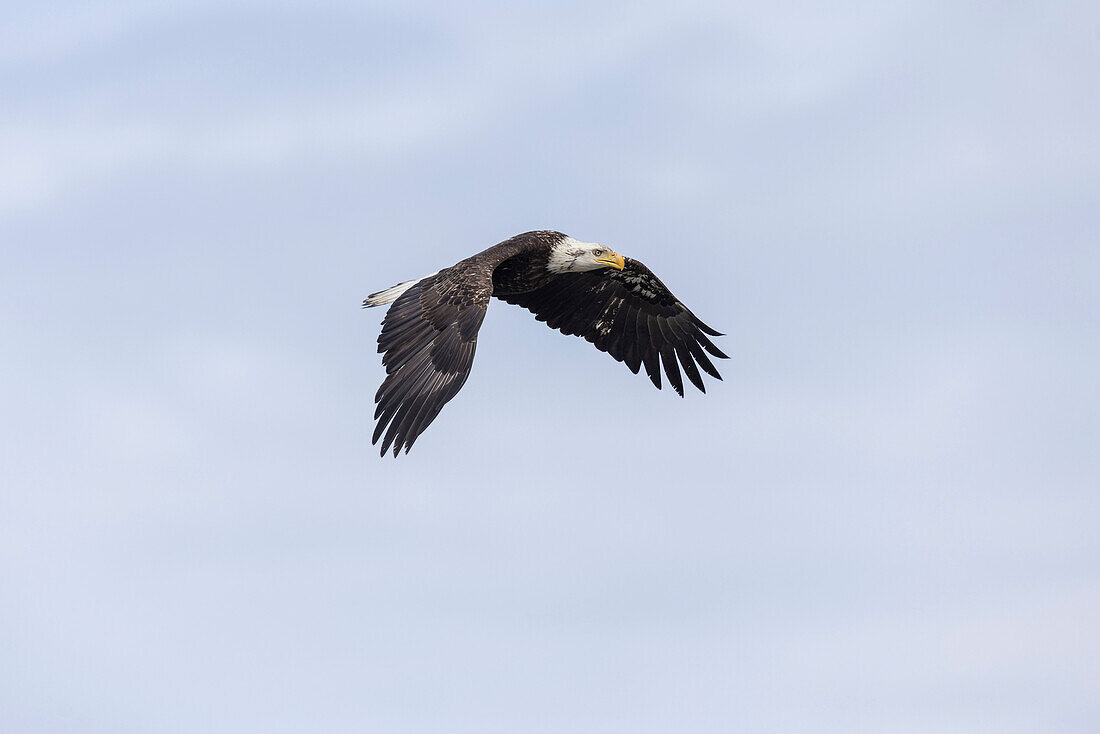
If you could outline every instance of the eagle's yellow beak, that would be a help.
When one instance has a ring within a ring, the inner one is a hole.
[[[625,268],[625,260],[623,256],[613,251],[608,251],[608,254],[598,258],[594,261],[603,264],[621,271]]]

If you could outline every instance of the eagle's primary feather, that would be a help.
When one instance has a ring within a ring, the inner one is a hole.
[[[372,443],[382,440],[381,453],[407,451],[467,380],[473,361],[479,329],[492,296],[529,309],[537,319],[566,334],[581,336],[637,374],[643,364],[652,384],[661,389],[661,364],[670,385],[683,396],[682,368],[691,383],[705,393],[700,370],[721,379],[709,356],[727,358],[707,336],[722,336],[691,313],[646,266],[636,260],[625,258],[601,245],[579,242],[556,231],[535,231],[518,235],[437,273],[372,294],[364,302],[364,308],[390,303],[377,344],[387,375],[375,397],[377,423]]]

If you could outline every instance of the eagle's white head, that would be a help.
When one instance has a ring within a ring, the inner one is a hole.
[[[570,237],[565,237],[553,245],[550,254],[547,269],[554,273],[579,272],[594,270],[606,267],[611,267],[622,271],[625,265],[625,261],[622,255],[601,244],[581,242]]]

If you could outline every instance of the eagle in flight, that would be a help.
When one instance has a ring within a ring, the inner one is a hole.
[[[366,297],[363,308],[390,304],[377,342],[387,374],[375,397],[377,425],[371,443],[383,438],[381,456],[392,446],[395,458],[403,446],[406,452],[465,383],[473,363],[478,331],[492,297],[529,309],[538,320],[563,333],[582,337],[637,374],[642,364],[655,387],[661,388],[660,362],[671,386],[683,397],[681,369],[699,390],[706,392],[699,369],[718,379],[722,378],[708,356],[727,358],[706,336],[723,336],[699,320],[643,263],[626,258],[603,245],[581,242],[556,231],[532,231],[515,236],[447,268],[416,280],[407,281]]]

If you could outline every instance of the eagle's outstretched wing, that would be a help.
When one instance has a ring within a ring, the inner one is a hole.
[[[728,358],[706,337],[723,335],[709,327],[688,310],[644,264],[627,257],[622,272],[613,269],[561,274],[542,287],[527,293],[498,296],[504,300],[531,310],[538,320],[568,335],[578,335],[625,364],[636,374],[643,363],[654,386],[661,388],[660,362],[669,381],[678,394],[684,395],[680,366],[697,389],[706,392],[698,367],[720,381],[720,376],[707,354],[720,358]]]
[[[377,425],[371,442],[376,444],[385,431],[380,454],[384,456],[392,444],[394,457],[404,446],[406,454],[417,438],[437,416],[444,405],[458,393],[469,375],[476,347],[477,333],[484,318],[492,291],[491,270],[465,261],[411,284],[393,303],[386,313],[377,345],[388,375],[375,395]],[[364,305],[377,305],[368,298]]]

